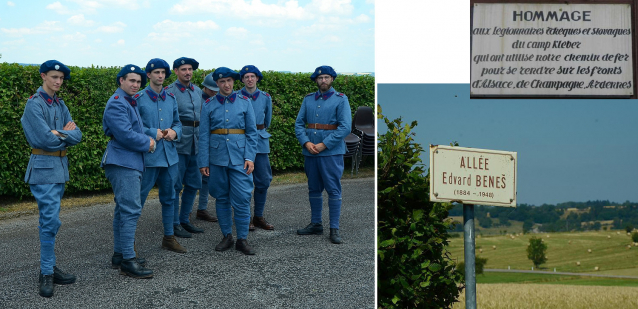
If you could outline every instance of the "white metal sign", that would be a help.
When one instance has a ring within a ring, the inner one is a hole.
[[[448,146],[430,145],[430,200],[434,202],[457,202],[461,203],[512,207],[516,207],[517,159],[517,152],[512,152]]]
[[[476,3],[473,7],[471,73],[471,95],[554,96],[633,96],[634,82],[633,78],[631,4],[541,4],[519,3]]]

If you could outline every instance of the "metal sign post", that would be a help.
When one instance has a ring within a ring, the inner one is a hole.
[[[465,272],[465,304],[467,309],[476,309],[476,286],[475,263],[475,245],[474,222],[474,205],[468,204],[463,204],[463,216],[464,238],[464,250]]]

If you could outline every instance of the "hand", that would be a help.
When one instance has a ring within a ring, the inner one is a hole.
[[[155,149],[155,140],[151,138],[150,141],[150,143],[149,152],[153,152]]]
[[[76,128],[76,124],[74,122],[70,121],[63,127],[63,130],[75,130]]]
[[[163,130],[157,129],[155,140],[159,141],[161,139],[165,136],[164,135],[162,131]]]
[[[164,134],[164,139],[166,139],[168,141],[173,141],[176,137],[176,132],[172,129],[171,130],[170,128],[163,131],[167,133]]]
[[[315,147],[316,147],[315,144],[314,144],[310,142],[306,142],[304,145],[311,154],[317,154],[319,153]]]
[[[253,162],[246,160],[244,165],[244,169],[247,170],[246,174],[249,175],[253,172],[254,168],[254,162]]]
[[[209,171],[209,167],[204,167],[199,169],[201,174],[204,176],[210,176]]]
[[[318,154],[319,153],[321,152],[327,148],[324,143],[320,143],[315,145],[315,148]]]

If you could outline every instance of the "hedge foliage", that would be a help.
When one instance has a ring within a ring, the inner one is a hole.
[[[71,79],[64,82],[58,94],[66,103],[74,120],[83,132],[83,139],[81,143],[69,149],[70,173],[70,181],[65,188],[68,193],[106,189],[111,187],[99,165],[108,140],[103,134],[102,125],[102,116],[107,100],[117,88],[116,77],[120,67],[93,67],[87,68],[71,67]],[[23,181],[30,154],[30,148],[25,138],[20,121],[27,100],[42,84],[38,66],[23,66],[16,64],[0,63],[0,134],[2,138],[0,142],[0,195],[8,195],[20,197],[30,195],[29,187]],[[317,90],[316,84],[309,79],[310,73],[285,73],[266,71],[263,79],[258,85],[259,89],[267,92],[273,97],[273,116],[271,128],[271,164],[274,172],[303,168],[303,159],[300,148],[294,133],[294,123],[302,102],[305,95]],[[336,90],[344,93],[348,96],[353,116],[358,106],[367,106],[374,107],[375,93],[375,79],[369,76],[338,76],[333,85]],[[192,82],[199,86],[206,75],[215,69],[206,70],[198,69],[194,73]],[[177,77],[173,73],[164,85],[170,85]],[[235,90],[243,88],[243,83],[236,81]]]

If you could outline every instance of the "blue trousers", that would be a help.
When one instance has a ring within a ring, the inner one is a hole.
[[[122,253],[124,259],[130,259],[135,257],[134,246],[135,234],[137,226],[137,222],[141,214],[142,206],[140,198],[142,176],[142,172],[136,170],[110,164],[104,166],[106,176],[113,188],[115,204],[113,223],[114,243],[114,252]]]
[[[39,222],[40,258],[40,270],[43,275],[48,275],[53,274],[53,268],[56,264],[55,251],[54,253],[55,239],[61,223],[59,216],[61,199],[65,188],[65,183],[59,184],[31,184],[30,189],[37,202],[39,211]]]
[[[209,191],[216,200],[216,211],[222,233],[224,236],[232,233],[232,211],[234,211],[234,219],[238,239],[247,239],[249,230],[251,193],[253,189],[253,175],[247,175],[242,165],[237,165],[221,166],[211,165],[210,168]]]
[[[311,209],[311,223],[322,223],[322,208],[323,204],[322,193],[325,188],[329,199],[328,203],[329,207],[330,228],[339,228],[339,222],[341,206],[341,185],[340,180],[343,174],[344,167],[343,160],[343,155],[335,155],[331,156],[305,156],[305,171],[308,178],[309,198]]]
[[[257,153],[254,163],[253,180],[254,178],[254,216],[259,217],[263,217],[264,210],[267,196],[267,191],[269,187],[272,180],[272,172],[269,160],[268,153]]]
[[[141,203],[143,206],[150,191],[155,184],[158,184],[159,198],[162,207],[162,220],[164,232],[164,235],[169,236],[174,235],[173,226],[175,193],[174,186],[177,180],[178,168],[177,164],[173,164],[172,166],[166,167],[147,167],[143,174],[141,188]]]
[[[206,210],[208,202],[209,194],[208,184],[209,180],[209,176],[202,176],[202,184],[199,193],[198,210]]]
[[[178,173],[178,177],[175,186],[174,215],[174,224],[189,223],[189,218],[194,202],[197,191],[201,188],[202,182],[201,174],[197,165],[197,155],[191,155],[179,154]],[[183,193],[181,197],[181,209],[180,211],[179,197],[183,187]]]

